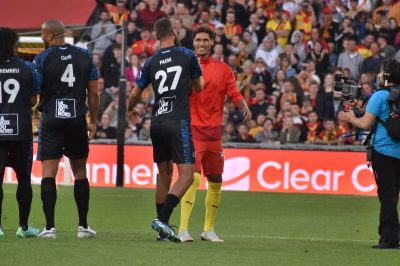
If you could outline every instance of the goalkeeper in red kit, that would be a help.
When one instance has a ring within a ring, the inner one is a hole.
[[[224,158],[222,144],[222,121],[223,111],[226,95],[244,114],[245,120],[251,119],[251,113],[236,85],[236,81],[233,73],[228,65],[211,57],[211,49],[214,43],[214,33],[208,26],[202,25],[195,29],[193,34],[194,38],[193,42],[196,54],[200,62],[203,71],[204,89],[202,93],[193,93],[190,98],[191,118],[191,124],[196,156],[194,180],[191,186],[181,200],[181,215],[179,232],[182,242],[191,242],[193,240],[188,231],[188,224],[195,201],[196,191],[200,183],[200,175],[202,170],[208,181],[208,188],[205,201],[205,206],[206,210],[205,217],[204,230],[201,235],[201,239],[214,242],[224,242],[217,235],[214,230],[214,225],[218,208],[220,204],[221,192],[222,176],[224,165]]]

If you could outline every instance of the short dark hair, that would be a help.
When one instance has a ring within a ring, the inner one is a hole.
[[[1,39],[0,46],[0,63],[9,58],[16,56],[15,53],[15,48],[18,44],[19,39],[19,35],[13,30],[9,28],[5,27],[0,27],[0,41]]]
[[[156,37],[158,40],[162,40],[170,36],[172,31],[173,31],[173,27],[171,22],[169,19],[165,18],[160,18],[162,19],[157,20],[154,26],[154,28],[156,32]]]
[[[395,59],[388,59],[383,62],[382,65],[383,70],[388,72],[390,75],[388,82],[394,83],[396,86],[400,85],[400,62]]]
[[[193,33],[193,37],[195,38],[197,34],[201,33],[205,33],[208,34],[211,40],[214,40],[215,36],[214,32],[209,26],[205,25],[201,25],[195,29]]]

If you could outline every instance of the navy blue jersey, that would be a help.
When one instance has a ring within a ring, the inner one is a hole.
[[[31,109],[31,96],[39,94],[39,78],[35,71],[32,63],[16,58],[11,59],[0,62],[0,141],[11,140],[32,140],[32,123],[31,118],[32,114]]]
[[[44,112],[54,117],[62,119],[73,118],[86,115],[87,111],[86,102],[87,89],[89,80],[97,80],[99,76],[91,55],[86,49],[79,48],[72,45],[66,44],[64,45],[56,45],[52,46],[35,57],[34,62],[35,69],[41,78],[41,90],[39,107],[39,111]]]
[[[190,119],[190,106],[189,102],[191,86],[191,80],[198,78],[202,75],[201,69],[197,59],[193,51],[182,47],[170,47],[162,49],[147,60],[138,77],[137,82],[139,88],[144,89],[151,83],[155,94],[155,105],[153,109],[152,119],[159,120],[165,120],[173,118],[180,118]]]

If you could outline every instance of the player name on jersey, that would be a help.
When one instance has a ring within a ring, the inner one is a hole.
[[[8,69],[0,69],[0,74],[16,74],[20,72],[20,69],[18,68],[10,68]]]
[[[165,58],[167,59],[160,60],[160,65],[172,62],[172,58],[171,57],[169,58]]]

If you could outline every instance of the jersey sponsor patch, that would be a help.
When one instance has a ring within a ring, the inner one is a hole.
[[[75,103],[75,99],[56,99],[56,113],[55,117],[60,118],[75,118],[76,116],[76,110]]]
[[[164,97],[160,99],[158,103],[159,103],[159,107],[157,111],[156,116],[157,116],[172,112],[173,110],[173,102],[176,98],[176,96],[172,96],[174,97]]]
[[[0,136],[7,136],[18,135],[19,133],[18,114],[0,114]]]

